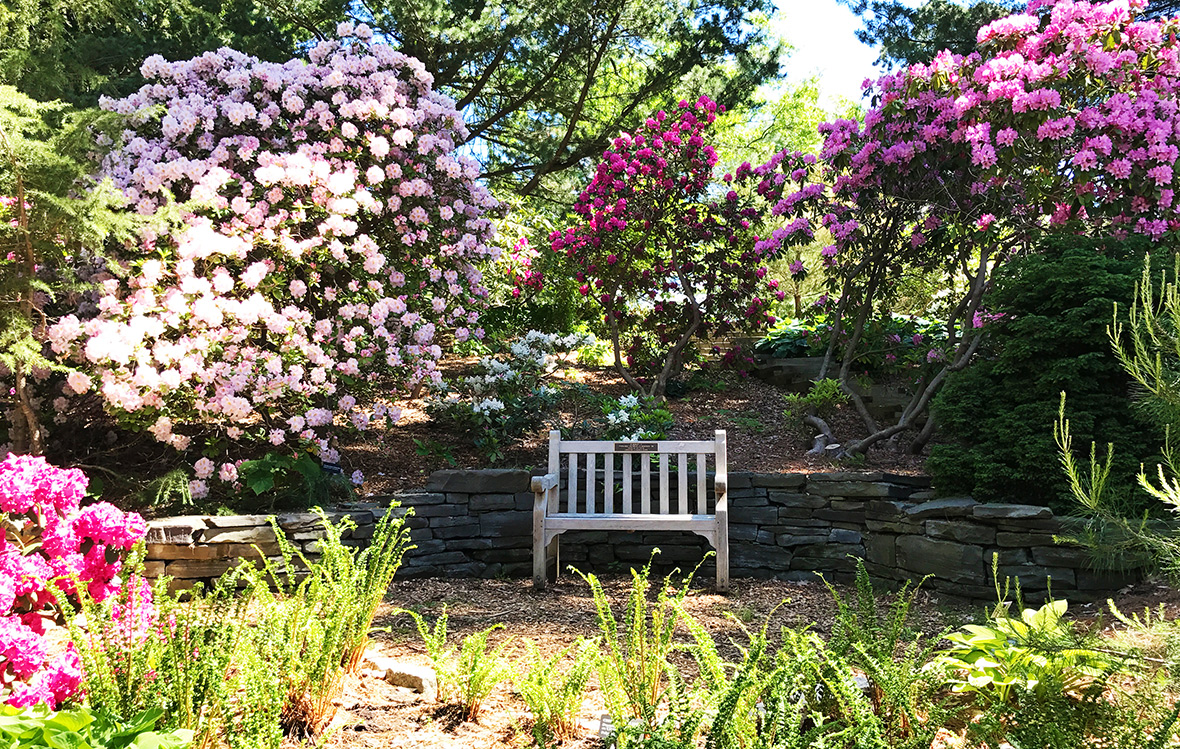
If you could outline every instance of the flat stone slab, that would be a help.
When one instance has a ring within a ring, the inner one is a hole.
[[[974,517],[986,519],[1047,519],[1053,516],[1052,511],[1047,507],[1033,505],[1011,504],[982,504],[975,506],[972,513]]]
[[[198,532],[207,529],[206,518],[199,516],[182,516],[149,521],[146,539],[147,544],[176,544],[187,545],[192,543]]]
[[[807,475],[796,473],[786,473],[784,474],[752,474],[751,479],[752,485],[756,487],[767,488],[795,488],[803,486],[807,479]]]
[[[529,490],[532,472],[518,469],[496,469],[462,470],[446,469],[432,473],[428,480],[425,488],[426,492],[485,494],[512,494]]]
[[[896,559],[899,567],[919,575],[933,575],[938,578],[955,582],[976,583],[984,583],[984,564],[982,547],[972,545],[967,545],[949,541],[930,539],[922,536],[910,535],[897,538]]]
[[[996,529],[992,526],[967,521],[941,520],[933,519],[926,522],[926,533],[929,537],[966,543],[983,544],[994,544],[997,534]]]
[[[927,501],[909,508],[905,512],[908,519],[917,520],[932,517],[944,518],[951,517],[966,517],[971,515],[978,502],[970,497],[952,497]]]
[[[430,668],[407,663],[381,654],[370,649],[365,654],[362,666],[370,670],[391,685],[407,688],[422,695],[427,701],[434,701],[437,697],[437,680],[435,672]]]
[[[271,515],[256,514],[258,515],[244,515],[210,516],[206,517],[206,522],[209,527],[218,528],[235,528],[265,525],[269,526]]]
[[[902,498],[908,495],[909,489],[892,483],[864,481],[854,479],[844,480],[825,479],[817,482],[813,476],[807,487],[811,494],[827,497],[868,498]]]
[[[209,529],[200,532],[199,543],[209,543],[260,544],[277,542],[277,538],[273,528],[268,525],[263,526],[219,528]]]

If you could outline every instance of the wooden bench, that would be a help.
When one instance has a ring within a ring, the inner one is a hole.
[[[544,588],[550,566],[559,567],[559,535],[572,530],[621,531],[651,531],[682,530],[704,536],[716,550],[716,586],[719,591],[728,591],[727,465],[725,430],[717,430],[712,441],[662,441],[640,442],[563,441],[559,431],[550,431],[548,474],[531,478],[535,497],[533,515],[533,544],[534,586]],[[713,460],[714,511],[709,512],[707,466],[710,456]],[[652,497],[652,456],[658,456],[658,492]],[[567,491],[562,494],[562,463],[566,463]],[[616,493],[616,475],[621,490]],[[638,493],[633,484],[638,476]]]

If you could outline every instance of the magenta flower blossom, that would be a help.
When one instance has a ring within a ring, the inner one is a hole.
[[[101,601],[119,589],[120,554],[142,540],[146,534],[146,524],[138,514],[122,512],[105,502],[78,509],[88,482],[78,469],[59,469],[39,457],[10,455],[0,463],[0,507],[7,515],[7,524],[23,526],[23,533],[42,542],[27,553],[0,536],[0,677],[9,688],[7,703],[20,708],[45,702],[51,709],[78,692],[82,679],[80,658],[71,646],[51,661],[44,635],[46,621],[56,617],[61,608],[55,605],[56,585],[67,595],[75,595],[73,577],[86,586],[88,594]],[[142,608],[155,614],[149,595]],[[119,626],[126,621],[116,613]]]

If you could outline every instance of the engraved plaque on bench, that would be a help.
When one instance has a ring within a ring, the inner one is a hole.
[[[655,452],[658,448],[658,444],[654,442],[615,442],[613,447],[615,453],[640,453]]]

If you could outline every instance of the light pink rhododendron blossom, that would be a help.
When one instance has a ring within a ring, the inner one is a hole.
[[[81,660],[72,645],[51,659],[44,637],[47,623],[59,615],[53,580],[67,595],[75,595],[74,579],[85,585],[88,595],[101,602],[119,590],[120,556],[146,536],[146,522],[136,513],[123,513],[106,502],[79,508],[88,482],[81,470],[56,468],[39,457],[10,455],[0,463],[0,508],[4,513],[8,536],[0,536],[0,692],[7,703],[21,707],[44,702],[53,707],[76,693],[82,681]],[[141,608],[140,620],[156,617],[149,596]]]
[[[105,285],[98,316],[88,321],[65,318],[49,331],[53,348],[86,363],[94,386],[113,411],[134,414],[157,439],[184,450],[198,431],[273,443],[310,445],[326,458],[336,457],[329,443],[332,425],[360,428],[397,415],[384,409],[357,417],[355,400],[343,406],[343,397],[359,394],[378,378],[399,385],[439,380],[440,330],[453,328],[456,340],[481,336],[477,311],[486,295],[476,263],[499,253],[487,244],[493,228],[485,213],[497,203],[479,181],[478,163],[456,148],[468,135],[453,101],[431,89],[432,78],[419,61],[370,40],[367,29],[344,24],[339,40],[318,43],[304,60],[270,64],[226,48],[175,64],[154,55],[141,68],[148,83],[137,94],[101,106],[131,116],[131,125],[104,167],[136,210],[147,215],[173,199],[186,206],[186,228],[175,237],[149,237],[124,259],[125,273]],[[199,479],[234,480],[237,472],[201,464]]]
[[[912,207],[905,217],[905,245],[916,251],[950,229],[958,241],[1001,248],[1048,231],[1146,235],[1156,240],[1180,227],[1180,176],[1174,166],[1180,154],[1180,61],[1179,22],[1138,20],[1144,0],[1119,0],[1107,3],[1033,0],[1025,13],[993,21],[977,33],[981,51],[965,57],[942,51],[930,63],[911,66],[867,85],[876,103],[861,122],[843,119],[820,127],[826,138],[818,163],[807,163],[801,154],[782,152],[761,167],[740,169],[739,177],[754,182],[777,214],[798,223],[797,231],[828,227],[834,242],[821,254],[824,264],[853,268],[862,256],[845,257],[846,250],[870,246],[886,222],[874,219],[875,202],[883,195]]]

